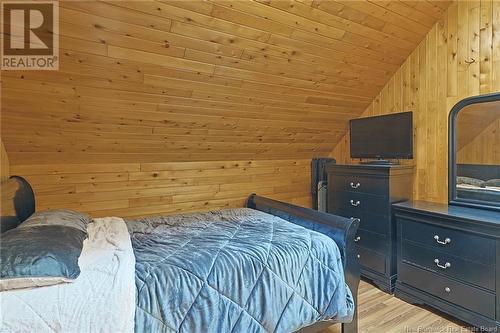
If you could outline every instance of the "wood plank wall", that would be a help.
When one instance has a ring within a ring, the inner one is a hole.
[[[139,163],[119,164],[58,164],[36,165],[12,165],[11,174],[22,175],[33,185],[37,201],[37,209],[64,208],[73,209],[86,212],[94,216],[140,216],[209,210],[244,206],[245,201],[249,194],[256,193],[304,206],[310,207],[310,159],[300,160],[214,161],[204,162]]]
[[[480,1],[458,1],[450,5],[445,16],[439,20],[425,38],[407,59],[361,116],[367,116],[406,111],[414,111],[414,158],[412,162],[416,165],[416,174],[414,186],[414,199],[442,202],[447,202],[447,134],[448,114],[454,104],[465,97],[500,91],[500,1],[482,0]],[[349,154],[349,135],[347,134],[330,154],[342,162],[350,162]]]
[[[7,153],[3,143],[0,139],[0,180],[4,180],[8,178],[10,176],[9,165],[9,161]]]
[[[481,164],[500,165],[500,118],[493,122],[478,135],[460,149],[457,154],[457,163],[474,164]]]

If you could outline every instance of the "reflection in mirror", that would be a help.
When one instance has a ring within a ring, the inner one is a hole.
[[[456,198],[483,202],[500,203],[500,101],[477,103],[468,105],[459,111],[456,117],[456,173],[457,177],[456,182]]]

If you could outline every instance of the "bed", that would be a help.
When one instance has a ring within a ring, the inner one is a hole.
[[[342,332],[357,333],[357,317],[356,298],[359,281],[359,268],[354,248],[354,237],[358,225],[356,221],[322,213],[251,194],[246,208],[170,216],[147,217],[133,220],[110,218],[99,222],[111,223],[109,219],[119,219],[125,223],[135,262],[135,314],[132,318],[136,332],[315,332],[336,323],[342,323]],[[2,224],[7,221],[10,227],[23,221],[34,211],[35,198],[28,182],[21,177],[13,177],[2,185]],[[34,298],[27,293],[26,299]]]
[[[456,185],[457,197],[472,200],[479,202],[500,202],[500,166],[496,165],[470,164],[457,164],[457,178]]]

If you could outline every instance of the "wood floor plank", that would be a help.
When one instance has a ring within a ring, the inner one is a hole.
[[[358,296],[359,304],[359,333],[396,333],[419,332],[458,332],[462,333],[473,332],[473,328],[468,325],[446,315],[426,307],[422,307],[410,304],[403,301],[378,289],[370,283],[362,280],[360,284]],[[320,332],[321,333],[341,333],[340,325],[334,325]]]

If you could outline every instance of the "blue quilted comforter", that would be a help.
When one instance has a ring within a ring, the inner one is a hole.
[[[345,283],[340,252],[334,241],[326,236],[262,212],[245,208],[203,213],[141,219],[127,222],[131,235],[136,258],[136,279],[137,299],[135,325],[136,332],[198,332],[202,333],[243,332],[291,332],[319,321],[348,322],[352,319],[354,305],[351,293]]]

